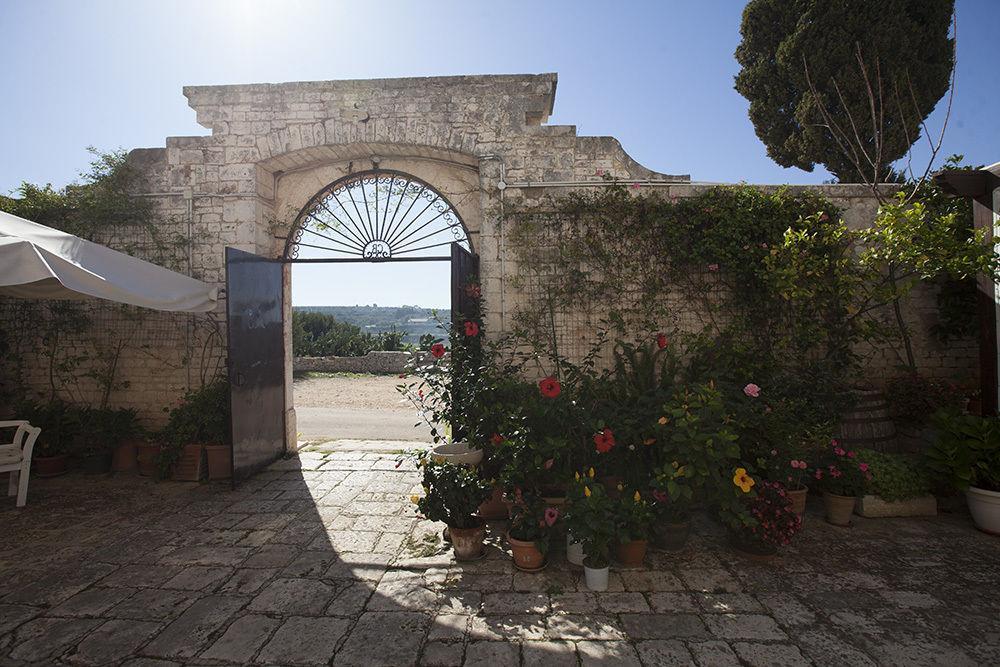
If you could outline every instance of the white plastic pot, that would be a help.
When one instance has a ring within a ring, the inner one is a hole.
[[[479,464],[483,457],[483,450],[470,448],[468,444],[464,442],[453,442],[436,446],[431,451],[432,458],[437,462],[442,463],[446,462],[474,466]]]
[[[585,565],[585,580],[588,589],[596,592],[606,591],[608,587],[609,571],[609,567],[597,568],[592,568]]]
[[[966,492],[967,502],[975,525],[982,531],[1000,536],[1000,492],[995,492],[975,487],[970,487]]]
[[[582,542],[575,542],[571,533],[567,533],[567,544],[566,555],[568,562],[579,567],[583,565],[584,557],[583,545]]]

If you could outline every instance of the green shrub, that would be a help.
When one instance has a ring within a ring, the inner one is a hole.
[[[230,417],[230,388],[227,380],[219,379],[185,395],[183,402],[171,411],[167,424],[157,435],[157,439],[163,445],[157,459],[158,475],[161,479],[168,477],[180,456],[183,447],[188,444],[231,444]]]
[[[955,490],[966,490],[970,485],[987,490],[1000,492],[1000,421],[995,418],[989,418],[943,410],[933,415],[932,422],[937,430],[937,439],[934,445],[927,453],[927,465],[939,483]]]
[[[480,519],[475,516],[479,506],[488,498],[492,490],[492,486],[480,478],[476,471],[466,466],[452,463],[440,463],[422,456],[419,462],[423,469],[423,486],[425,490],[425,496],[412,498],[421,513],[429,520],[443,522],[450,527],[459,528],[472,528],[479,525]]]
[[[932,480],[923,462],[913,457],[904,455],[879,452],[865,449],[857,452],[861,459],[868,463],[871,476],[866,489],[868,493],[876,495],[888,502],[908,499],[928,494],[932,487]]]

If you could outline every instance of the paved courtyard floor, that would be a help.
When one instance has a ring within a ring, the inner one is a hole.
[[[732,553],[714,524],[700,519],[690,544],[680,553],[652,552],[646,568],[612,572],[610,592],[592,594],[555,549],[543,574],[517,573],[502,548],[502,525],[492,526],[490,552],[480,561],[458,565],[440,545],[440,526],[418,520],[407,498],[419,486],[417,472],[369,442],[327,453],[311,451],[278,463],[232,492],[226,485],[155,484],[139,477],[90,478],[76,475],[33,482],[28,507],[16,511],[12,499],[0,505],[0,664],[119,664],[151,666],[176,664],[503,665],[955,665],[1000,663],[1000,539],[976,532],[965,515],[943,515],[934,519],[858,520],[850,530],[828,526],[813,506],[803,534],[776,564],[758,565]]]

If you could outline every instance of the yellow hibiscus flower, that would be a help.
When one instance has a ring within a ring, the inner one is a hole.
[[[413,504],[417,504],[419,502],[420,498],[420,497],[416,495],[411,495],[410,500]]]
[[[667,417],[666,416],[662,416],[658,419],[658,423],[661,425],[666,425],[669,421]]]
[[[590,478],[594,478],[596,473],[595,474],[595,470],[592,466],[588,471],[588,475]]]
[[[637,503],[641,501],[641,496],[639,491],[637,490],[634,495],[633,500]]]
[[[591,496],[591,492],[589,488],[589,486],[585,486],[584,489],[584,493],[586,497],[590,497]]]
[[[755,484],[755,480],[747,474],[746,469],[741,467],[736,469],[734,472],[733,481],[734,485],[740,488],[744,493],[748,493]]]

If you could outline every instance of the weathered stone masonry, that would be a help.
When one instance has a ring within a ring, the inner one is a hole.
[[[646,184],[669,196],[690,196],[706,186],[691,183],[689,178],[652,172],[632,160],[613,137],[578,137],[574,126],[545,126],[555,100],[556,74],[474,76],[185,87],[184,94],[210,136],[167,138],[165,148],[134,150],[130,158],[146,174],[145,195],[153,198],[166,221],[190,235],[190,271],[195,277],[221,286],[225,280],[224,247],[231,246],[269,257],[280,257],[291,225],[311,195],[344,175],[376,166],[410,173],[430,183],[452,202],[468,228],[471,244],[481,258],[481,279],[488,308],[487,331],[502,332],[528,295],[514,288],[509,278],[517,273],[515,254],[505,243],[503,221],[504,198],[533,199],[602,181],[601,173]],[[188,369],[161,373],[147,366],[125,369],[134,389],[114,397],[117,402],[141,408],[148,417],[158,418],[163,405],[175,402],[195,374]],[[917,338],[929,355],[928,372],[962,378],[975,371],[976,349],[972,340],[937,351],[925,335]],[[844,210],[851,225],[868,224],[876,205],[862,186],[838,185],[818,188]],[[204,356],[194,347],[205,342],[179,331],[174,350],[160,349],[161,354],[173,353],[181,369]],[[567,316],[559,334],[571,339],[584,320]],[[932,317],[933,302],[918,298],[915,312],[921,322]],[[223,355],[224,340],[216,339],[202,346],[217,357]],[[289,414],[290,437],[294,434],[294,412]],[[289,380],[287,406],[291,408],[291,384]],[[889,369],[896,361],[888,358],[883,367]],[[290,381],[291,359],[285,363]]]

